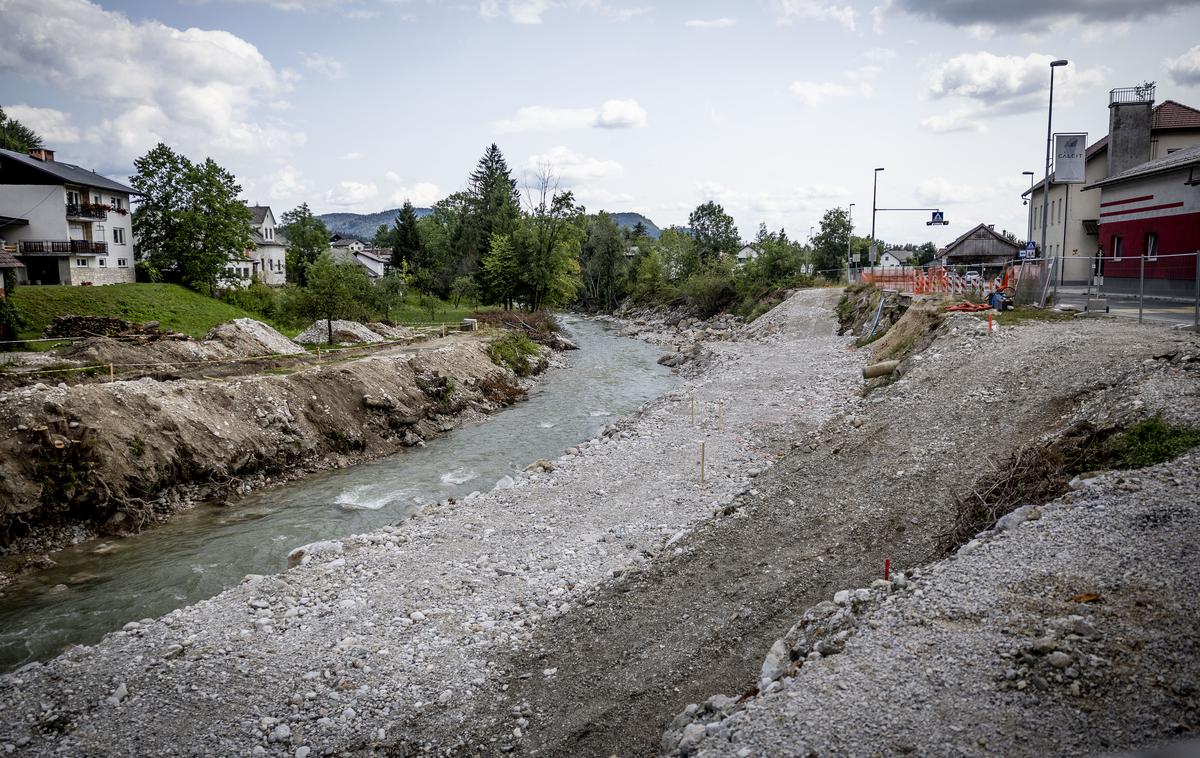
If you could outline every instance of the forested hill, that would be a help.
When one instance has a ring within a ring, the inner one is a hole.
[[[648,236],[654,239],[658,239],[662,233],[660,228],[649,219],[641,214],[634,212],[623,212],[619,213],[609,213],[616,224],[623,229],[631,229],[640,221],[646,229]]]
[[[400,209],[394,208],[370,214],[344,213],[330,213],[317,216],[326,226],[331,233],[346,237],[357,238],[366,241],[372,240],[379,226],[382,225],[393,226]],[[415,208],[415,212],[418,218],[429,215],[432,211],[427,208]]]
[[[399,211],[398,207],[370,214],[344,213],[330,213],[317,216],[326,226],[331,233],[368,241],[372,239],[380,225],[393,226]],[[639,221],[643,224],[651,238],[658,239],[662,233],[659,227],[646,217],[636,212],[623,212],[609,214],[621,229],[632,229]],[[429,215],[432,211],[427,208],[414,208],[418,218]]]

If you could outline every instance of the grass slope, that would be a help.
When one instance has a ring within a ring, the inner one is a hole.
[[[27,323],[20,336],[26,339],[40,338],[43,329],[58,315],[77,315],[115,317],[135,322],[159,321],[163,328],[186,333],[198,338],[203,336],[215,325],[237,318],[246,317],[255,318],[252,314],[224,302],[198,294],[179,285],[139,283],[91,287],[71,286],[21,286],[12,294],[12,301]]]

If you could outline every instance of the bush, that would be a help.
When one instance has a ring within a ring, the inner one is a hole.
[[[1171,460],[1193,448],[1200,445],[1200,429],[1173,426],[1163,421],[1161,417],[1155,416],[1133,425],[1107,442],[1105,452],[1115,468],[1140,468]]]
[[[11,342],[18,339],[18,334],[24,327],[26,322],[10,299],[0,299],[0,346],[0,350],[9,351],[23,348],[25,344]]]
[[[533,365],[530,359],[540,355],[540,348],[523,333],[509,333],[492,343],[488,349],[489,356],[494,363],[512,370],[519,376],[527,376],[533,373]]]
[[[736,296],[736,290],[730,273],[715,267],[691,275],[682,284],[681,291],[688,305],[697,310],[706,318],[716,314],[733,301]]]
[[[254,278],[249,286],[245,288],[235,288],[227,290],[221,295],[221,300],[269,320],[275,319],[278,314],[278,295],[277,291]]]

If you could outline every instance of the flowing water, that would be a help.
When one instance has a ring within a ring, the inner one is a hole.
[[[567,447],[592,437],[607,423],[666,391],[673,382],[669,370],[657,365],[660,349],[616,335],[608,326],[565,317],[564,326],[581,349],[565,355],[568,367],[550,371],[529,394],[529,398],[478,425],[465,427],[394,456],[347,469],[314,475],[300,482],[252,494],[232,507],[204,505],[176,516],[171,522],[131,538],[84,543],[52,555],[58,566],[18,579],[0,598],[0,671],[52,656],[70,644],[89,644],[132,620],[157,617],[172,610],[218,594],[251,573],[274,573],[286,568],[286,553],[301,544],[363,532],[400,520],[422,504],[490,489],[501,478],[515,474],[537,458],[555,458]]]

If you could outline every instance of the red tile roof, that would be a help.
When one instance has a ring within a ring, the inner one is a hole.
[[[1167,100],[1153,109],[1152,130],[1187,129],[1200,129],[1200,110],[1182,104],[1172,100]]]

